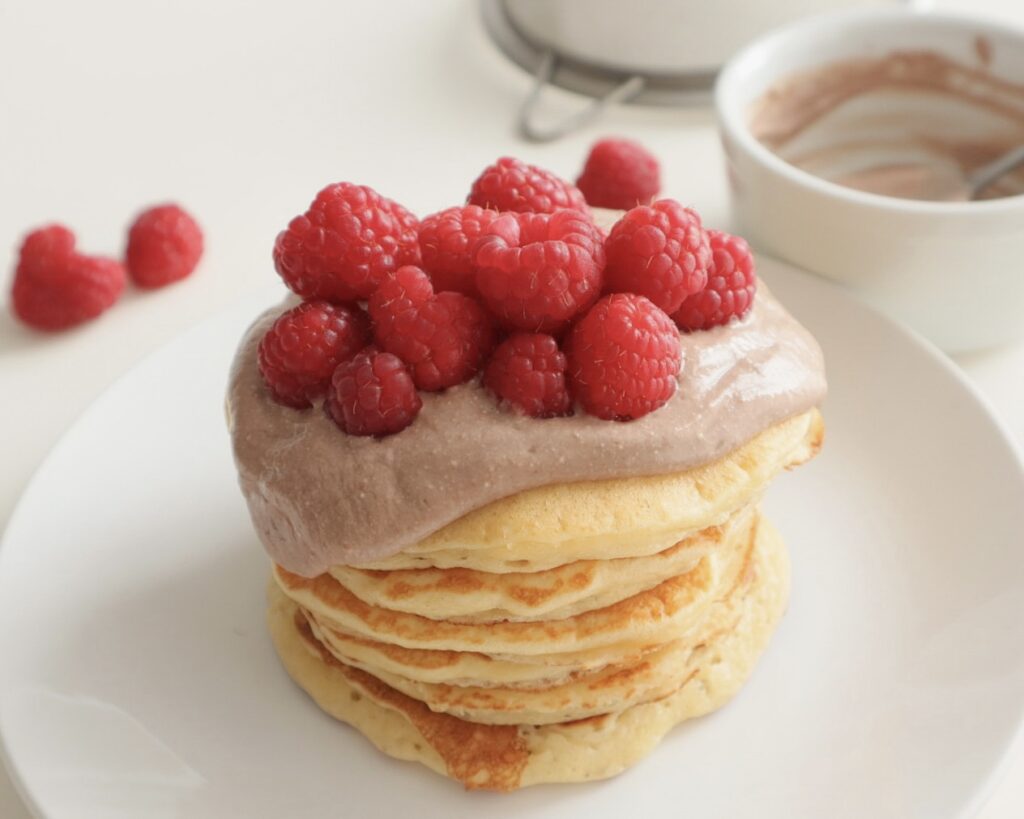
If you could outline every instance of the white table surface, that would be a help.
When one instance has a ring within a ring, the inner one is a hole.
[[[4,525],[29,477],[58,437],[101,391],[142,357],[193,324],[276,279],[269,257],[274,235],[324,183],[343,179],[366,183],[422,214],[462,201],[475,174],[498,155],[514,154],[572,177],[594,138],[612,132],[641,139],[663,159],[666,192],[698,208],[710,225],[729,226],[723,164],[710,110],[616,109],[601,123],[551,146],[524,145],[513,132],[513,114],[528,88],[528,78],[487,43],[471,1],[365,3],[334,1],[265,4],[242,0],[165,3],[98,0],[86,3],[7,0],[0,6],[0,167],[0,263],[11,269],[20,234],[38,224],[59,219],[74,228],[87,252],[118,253],[132,212],[150,203],[177,199],[195,213],[207,230],[207,253],[194,278],[159,293],[128,293],[110,313],[80,330],[50,337],[28,332],[0,309],[0,528]],[[957,358],[1019,443],[1024,446],[1024,345]],[[980,816],[984,819],[1017,819],[1024,814],[1024,756],[1015,760]],[[1024,25],[1024,6],[1017,0],[945,0],[939,7],[967,9]],[[28,815],[0,770],[0,818],[23,819]],[[558,91],[550,96],[551,110],[560,111],[577,100]],[[101,497],[102,471],[91,490]]]

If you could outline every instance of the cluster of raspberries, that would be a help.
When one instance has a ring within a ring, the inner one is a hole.
[[[504,409],[540,418],[570,415],[576,408],[602,419],[628,422],[665,405],[675,392],[682,360],[680,334],[724,324],[750,310],[756,286],[752,256],[744,240],[704,228],[695,212],[668,198],[629,209],[606,236],[593,220],[583,192],[553,174],[515,159],[502,158],[475,180],[466,203],[420,219],[368,187],[345,183],[329,185],[276,239],[273,255],[277,271],[303,302],[277,318],[259,343],[258,364],[266,384],[277,402],[303,409],[320,401],[338,426],[351,435],[385,436],[412,424],[422,406],[421,392],[439,392],[478,377]],[[588,160],[589,183],[606,194],[616,180],[602,180]]]

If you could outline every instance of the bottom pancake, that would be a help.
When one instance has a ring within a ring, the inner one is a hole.
[[[540,726],[480,724],[430,710],[424,703],[405,695],[370,674],[339,662],[317,642],[299,608],[272,582],[268,620],[273,642],[288,673],[328,714],[355,727],[383,752],[399,759],[416,761],[471,788],[505,791],[547,782],[578,782],[612,777],[646,756],[673,726],[716,709],[729,700],[745,682],[770,638],[787,602],[789,582],[789,565],[785,547],[775,530],[762,518],[757,534],[748,589],[736,603],[739,615],[734,629],[715,636],[696,649],[698,659],[689,675],[674,692],[654,701],[584,720]]]

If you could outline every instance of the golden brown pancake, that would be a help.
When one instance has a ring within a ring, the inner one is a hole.
[[[404,552],[371,565],[336,567],[311,579],[274,566],[270,618],[275,643],[289,672],[328,713],[357,727],[387,754],[419,761],[473,788],[507,790],[539,782],[578,781],[613,775],[646,754],[674,724],[717,708],[731,697],[746,678],[782,612],[788,589],[787,561],[781,541],[756,508],[765,486],[782,470],[808,460],[820,446],[824,429],[819,412],[812,410],[774,426],[718,461],[674,475],[556,485],[521,493],[470,513]]]
[[[588,781],[614,775],[644,757],[675,724],[715,710],[731,698],[746,680],[781,616],[788,593],[788,561],[782,541],[766,521],[761,520],[743,592],[732,597],[726,607],[735,615],[735,624],[694,647],[691,671],[671,693],[652,701],[588,719],[545,725],[487,725],[432,711],[424,703],[397,690],[368,673],[341,663],[317,641],[298,607],[273,584],[270,588],[269,624],[274,643],[289,674],[331,715],[354,726],[382,751],[397,758],[417,761],[472,788],[505,791],[544,782]]]
[[[699,625],[706,609],[729,585],[742,560],[743,548],[749,541],[754,516],[744,509],[743,526],[735,526],[729,547],[703,556],[692,570],[669,576],[654,586],[609,606],[588,610],[564,619],[485,623],[451,622],[370,606],[359,599],[329,573],[308,580],[275,566],[274,575],[282,590],[313,616],[317,624],[373,640],[407,648],[479,652],[498,657],[534,657],[555,654],[564,655],[628,642],[655,644],[675,639]]]
[[[656,585],[666,577],[688,571],[729,536],[737,520],[731,519],[720,525],[709,527],[663,551],[649,556],[603,560],[582,560],[535,572],[494,573],[464,568],[444,569],[427,568],[419,569],[369,570],[345,566],[332,567],[329,573],[362,601],[370,605],[451,622],[481,623],[562,619],[584,611],[610,605]]]
[[[736,556],[735,567],[725,584],[730,587],[712,603],[713,610],[707,611],[694,631],[679,639],[667,641],[629,661],[614,663],[592,671],[576,670],[564,679],[531,686],[504,686],[491,680],[479,685],[426,683],[383,670],[375,664],[356,661],[326,641],[315,617],[304,612],[312,633],[339,661],[370,673],[397,690],[425,703],[432,711],[448,713],[473,721],[491,724],[550,724],[588,718],[666,696],[694,671],[694,648],[733,628],[736,622],[734,596],[743,594],[750,579],[748,568],[754,545],[752,531],[747,546]]]

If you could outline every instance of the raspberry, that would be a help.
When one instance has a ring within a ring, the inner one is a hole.
[[[745,239],[715,230],[708,230],[712,257],[707,284],[703,290],[687,298],[672,317],[681,329],[689,331],[705,329],[727,323],[734,317],[743,317],[752,306],[757,285],[753,256]]]
[[[498,399],[533,417],[544,418],[567,415],[571,410],[571,402],[566,382],[566,358],[559,348],[556,339],[550,335],[518,333],[509,337],[496,348],[484,371],[483,383]]]
[[[663,199],[650,206],[638,206],[629,211],[613,226],[606,243],[607,263],[605,274],[607,292],[630,292],[645,296],[667,313],[675,311],[687,296],[700,291],[704,287],[711,258],[709,242],[698,215],[673,200]]]
[[[586,200],[577,188],[548,171],[514,158],[503,157],[485,169],[473,184],[466,203],[502,211],[549,213],[562,209],[587,210]]]
[[[419,228],[419,241],[423,266],[430,276],[436,290],[460,292],[472,296],[476,296],[476,290],[471,252],[475,240],[498,216],[498,212],[471,205],[453,207],[427,217],[421,221]]]
[[[19,252],[19,268],[34,270],[46,269],[63,265],[74,255],[76,240],[73,232],[61,224],[53,224],[34,230],[25,236]]]
[[[308,407],[325,393],[333,373],[339,363],[351,357],[370,341],[369,321],[364,312],[357,307],[335,306],[323,300],[303,303],[279,316],[260,341],[258,352],[259,369],[274,398],[281,403],[299,409]]]
[[[420,258],[416,218],[404,208],[367,187],[343,182],[330,185],[319,192],[307,212],[295,218],[276,238],[273,253],[275,267],[289,288],[304,298],[319,298],[339,302],[366,299],[387,274],[406,264],[419,264]]]
[[[126,254],[126,266],[129,274],[136,285],[145,288],[160,287],[185,278],[194,270],[203,252],[203,235],[199,226],[191,216],[177,205],[169,204],[148,209],[139,215],[129,230]]]
[[[494,333],[490,318],[476,301],[460,293],[446,292],[436,294],[425,272],[415,266],[404,266],[384,281],[370,298],[368,306],[374,325],[375,338],[383,349],[398,356],[409,366],[414,383],[421,390],[438,391],[463,382],[475,375],[494,343]]]
[[[614,294],[604,297],[573,327],[566,344],[570,382],[573,395],[588,413],[607,420],[632,420],[648,414],[666,403],[676,390],[682,355],[679,333],[669,316],[645,297],[634,294]]]
[[[494,221],[478,241],[474,251],[477,288],[484,303],[507,327],[532,332],[556,333],[592,304],[600,293],[604,263],[602,235],[585,214],[577,211],[562,210],[552,214],[504,214]]]
[[[21,247],[12,289],[12,305],[14,313],[25,323],[40,330],[54,331],[68,328],[96,317],[116,302],[126,284],[124,267],[114,259],[85,256],[75,252],[75,237],[66,227],[53,225],[34,231],[27,235]]]
[[[370,345],[337,367],[331,379],[331,386],[325,406],[336,424],[348,434],[379,437],[397,433],[413,422],[422,407],[422,401],[416,390],[409,372],[404,363],[396,356]]]
[[[660,189],[660,170],[658,161],[647,149],[635,142],[623,139],[603,139],[594,144],[588,156],[583,170],[576,183],[590,206],[615,209],[626,209],[651,202]]]

